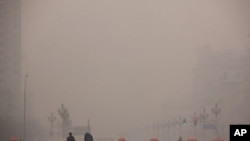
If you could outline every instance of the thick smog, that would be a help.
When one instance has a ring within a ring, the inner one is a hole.
[[[142,0],[71,0],[0,0],[0,90],[1,94],[0,139],[6,141],[127,141],[230,141],[230,125],[250,125],[250,94],[250,16],[250,1],[197,1],[193,0],[181,1],[162,0],[158,1]],[[247,131],[235,130],[234,135],[243,136]]]

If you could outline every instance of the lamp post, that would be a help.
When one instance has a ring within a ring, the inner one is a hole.
[[[181,130],[182,126],[182,117],[179,117],[179,128],[180,136],[182,136],[182,128]]]
[[[214,133],[218,136],[219,136],[218,129],[218,116],[221,112],[221,110],[218,106],[218,103],[216,103],[215,106],[216,107],[212,109],[212,113],[215,114],[215,120],[216,128],[215,132],[217,133]]]
[[[170,140],[170,136],[171,132],[170,134],[170,129],[171,123],[169,119],[167,123],[168,124],[166,124],[168,132],[166,133],[168,133],[167,140]]]
[[[51,111],[51,114],[48,118],[48,119],[50,123],[50,136],[53,136],[53,123],[55,122],[56,118]]]
[[[202,122],[204,124],[209,115],[210,114],[206,113],[206,108],[204,108],[202,113],[200,115],[200,119]]]
[[[194,116],[192,117],[193,121],[194,126],[193,124],[194,128],[194,134],[196,137],[196,128],[198,120],[198,115],[197,117],[196,112],[194,112]]]
[[[218,103],[216,103],[215,106],[216,107],[212,109],[213,114],[215,114],[215,118],[217,119],[217,116],[221,113],[221,109],[218,107]]]
[[[176,119],[174,118],[172,123],[173,127],[173,131],[174,129],[173,134],[173,139],[175,139],[176,135],[176,128],[175,128],[178,123]]]
[[[58,110],[58,112],[62,119],[62,132],[64,137],[67,136],[67,132],[71,127],[71,120],[69,118],[70,116],[68,110],[63,106],[65,105],[61,104],[61,109]]]
[[[202,136],[204,140],[205,136],[205,132],[204,129],[205,131],[204,127],[203,127],[205,123],[207,118],[208,118],[209,114],[206,113],[206,109],[204,106],[203,113],[200,114],[200,119],[202,123],[203,131],[202,129],[203,132]]]
[[[90,125],[89,120],[88,118],[87,128],[87,132],[91,133],[90,132]]]
[[[24,115],[23,130],[23,141],[27,140],[26,139],[26,90],[27,80],[29,75],[27,74],[25,75],[24,90]]]

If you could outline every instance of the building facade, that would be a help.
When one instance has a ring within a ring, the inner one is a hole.
[[[21,20],[21,0],[0,0],[0,100],[1,98],[0,107],[0,139],[5,141],[8,137],[20,135],[20,131],[16,130],[21,126],[20,120],[21,114],[21,94],[20,90],[21,62],[21,30],[20,26]]]
[[[241,52],[237,52],[232,50],[223,50],[223,52],[215,52],[211,47],[207,46],[199,49],[198,52],[198,60],[197,65],[194,70],[194,96],[197,101],[196,103],[199,105],[205,106],[209,114],[209,120],[217,120],[221,128],[219,128],[220,135],[225,137],[229,136],[227,132],[230,124],[250,124],[250,110],[249,112],[250,102],[249,104],[250,96],[250,53],[249,49]],[[215,108],[216,102],[219,110],[217,117],[212,109]]]

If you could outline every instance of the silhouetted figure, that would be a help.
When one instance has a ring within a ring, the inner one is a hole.
[[[84,141],[93,141],[93,136],[89,133],[85,133],[84,137]]]
[[[182,138],[183,137],[179,137],[178,141],[183,141]]]
[[[71,132],[69,132],[69,136],[68,136],[66,141],[75,141],[74,135],[73,137]]]

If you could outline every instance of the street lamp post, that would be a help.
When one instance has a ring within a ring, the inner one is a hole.
[[[215,106],[216,107],[212,109],[212,113],[215,114],[215,120],[216,124],[215,122],[216,126],[216,131],[215,131],[217,136],[219,136],[218,129],[218,116],[221,112],[221,110],[218,106],[218,103],[216,103]]]
[[[204,108],[202,113],[200,115],[200,119],[202,122],[204,124],[209,115],[210,114],[206,113],[206,108]]]
[[[200,119],[202,123],[201,127],[203,127],[205,123],[207,118],[208,118],[209,114],[206,113],[206,109],[204,106],[203,113],[200,114]],[[203,131],[202,138],[203,136],[203,140],[205,137],[205,133],[204,129],[205,131],[204,127],[202,131]]]
[[[26,90],[27,80],[29,75],[27,74],[25,75],[24,90],[24,115],[23,130],[23,141],[27,140],[26,139]]]
[[[53,136],[53,123],[55,122],[56,118],[53,114],[52,112],[51,114],[48,118],[48,119],[50,122],[50,136]]]
[[[179,117],[179,124],[180,136],[182,136],[182,117]]]
[[[216,107],[212,109],[212,111],[215,115],[216,120],[219,113],[220,115],[221,110],[218,106],[218,103],[216,103],[215,106]]]
[[[90,132],[90,125],[89,120],[88,118],[87,128],[87,132],[91,133]]]
[[[170,130],[171,125],[171,121],[169,119],[166,125],[167,127],[167,140],[168,140],[172,139],[170,138],[171,134],[171,128]]]
[[[198,116],[197,118],[196,112],[194,112],[194,116],[192,117],[193,121],[194,126],[193,124],[194,128],[194,134],[196,137],[196,128],[198,120]]]
[[[175,139],[176,135],[176,128],[175,128],[178,123],[176,119],[174,117],[173,124],[172,122],[174,132],[173,133],[173,139]]]
[[[69,118],[69,116],[70,116],[68,111],[64,106],[62,103],[61,107],[62,108],[58,110],[60,117],[61,115],[62,121],[62,130],[63,136],[67,136],[67,132],[71,127],[71,122]]]

